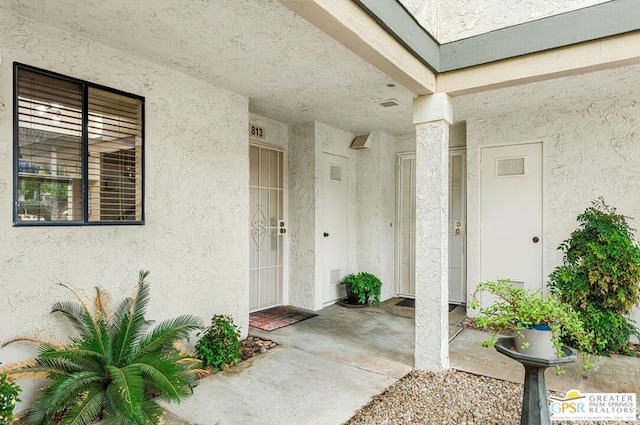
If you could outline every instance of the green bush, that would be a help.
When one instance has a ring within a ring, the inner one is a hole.
[[[209,366],[213,369],[214,373],[236,364],[240,361],[241,353],[239,340],[240,332],[230,316],[222,315],[214,315],[211,320],[211,325],[197,335],[200,337],[196,345],[196,349],[197,357],[204,362],[205,366]]]
[[[340,284],[351,286],[351,290],[354,295],[358,297],[358,302],[364,305],[371,296],[373,305],[378,305],[380,301],[381,288],[382,284],[379,278],[371,273],[365,272],[361,272],[356,274],[350,274],[344,277]]]
[[[551,290],[572,306],[579,314],[586,327],[594,332],[599,354],[628,351],[628,342],[631,335],[640,336],[637,328],[627,316],[634,306],[640,305],[640,249],[634,241],[634,231],[627,222],[628,217],[618,214],[600,198],[576,218],[580,226],[557,248],[563,251],[563,264],[551,272],[549,285]]]
[[[16,403],[20,401],[18,395],[21,389],[17,384],[9,380],[5,374],[0,374],[0,424],[11,424],[14,419],[13,413]]]
[[[39,341],[39,354],[35,359],[3,368],[10,378],[48,378],[46,385],[40,390],[33,404],[28,408],[26,417],[29,424],[49,425],[55,417],[62,424],[90,424],[101,418],[105,424],[133,425],[158,424],[164,411],[152,398],[159,396],[168,401],[180,402],[192,393],[192,386],[200,370],[201,362],[190,353],[174,345],[176,340],[187,337],[192,331],[200,328],[200,320],[193,316],[182,316],[161,322],[155,326],[144,317],[150,297],[149,285],[144,281],[148,273],[141,270],[135,296],[123,300],[114,308],[108,304],[109,295],[97,287],[94,302],[85,302],[76,294],[78,302],[57,302],[52,307],[52,312],[62,314],[77,332],[68,344]],[[8,342],[21,341],[35,341],[31,338],[18,338]]]

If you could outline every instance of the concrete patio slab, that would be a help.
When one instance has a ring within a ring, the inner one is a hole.
[[[177,422],[173,416],[167,424],[222,425],[251,424],[276,425],[287,424],[321,424],[333,425],[343,423],[354,415],[357,410],[394,382],[394,378],[347,365],[288,346],[274,348],[266,355],[256,357],[229,370],[203,379],[188,400],[181,404],[164,404],[163,408],[182,420]]]
[[[395,307],[396,298],[377,307],[350,309],[335,305],[318,312],[318,316],[290,326],[269,332],[251,329],[250,334],[277,342],[279,346],[265,354],[241,363],[232,369],[203,379],[190,398],[180,405],[164,404],[166,410],[165,425],[262,424],[340,424],[351,418],[356,411],[413,368],[414,322],[408,307]],[[449,314],[450,335],[457,335],[450,343],[450,363],[452,368],[471,373],[519,383],[524,381],[524,369],[520,364],[500,354],[494,348],[482,348],[481,344],[488,334],[474,329],[462,329],[458,324],[464,317],[464,309],[459,307]],[[552,368],[546,371],[548,389],[564,392],[572,388],[584,392],[634,392],[640,395],[640,359],[621,356],[614,356],[597,361],[595,370],[584,372],[578,362],[566,368],[566,376],[556,377]]]

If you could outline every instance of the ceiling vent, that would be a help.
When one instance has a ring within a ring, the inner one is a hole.
[[[378,104],[386,108],[387,107],[391,107],[396,106],[400,104],[400,102],[395,99],[387,99],[380,102]]]
[[[367,149],[370,147],[366,144],[368,144],[370,136],[370,134],[365,134],[367,135],[362,135],[356,136],[350,146],[351,149]]]

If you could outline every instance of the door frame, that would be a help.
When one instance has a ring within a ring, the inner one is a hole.
[[[283,261],[282,268],[282,305],[289,305],[289,258],[290,254],[289,239],[288,235],[291,231],[289,218],[288,199],[288,193],[289,189],[288,182],[288,160],[286,148],[284,147],[256,140],[250,137],[247,152],[247,160],[249,163],[249,147],[253,146],[263,148],[274,150],[283,153],[282,171],[283,175],[283,215],[282,219],[285,223],[285,227],[288,231],[283,235],[282,248]],[[248,287],[247,296],[250,297],[250,289]],[[247,265],[250,260],[247,252]],[[250,303],[250,299],[247,297],[247,302]],[[248,192],[248,202],[250,194]],[[249,279],[246,284],[249,285]],[[260,311],[261,309],[253,311]]]

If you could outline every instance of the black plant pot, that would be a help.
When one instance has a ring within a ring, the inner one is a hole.
[[[365,301],[365,303],[361,303],[360,304],[358,295],[353,293],[350,283],[345,285],[346,289],[347,299],[347,304],[352,305],[366,305],[368,302],[368,295]]]

